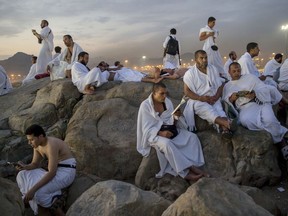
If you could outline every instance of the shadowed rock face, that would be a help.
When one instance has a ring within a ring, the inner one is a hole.
[[[136,134],[138,109],[142,101],[147,98],[152,89],[152,83],[140,83],[130,82],[126,83],[110,82],[98,88],[95,95],[81,95],[68,79],[60,80],[52,82],[48,79],[44,79],[37,82],[33,82],[24,87],[16,88],[12,93],[0,97],[0,154],[3,165],[7,160],[14,161],[22,160],[27,161],[31,160],[32,150],[27,144],[24,134],[25,129],[28,125],[36,123],[42,125],[49,135],[55,136],[66,141],[70,147],[78,162],[77,169],[82,172],[97,176],[104,180],[110,179],[127,180],[131,182],[135,177],[135,184],[142,189],[153,191],[169,200],[174,201],[189,187],[189,183],[179,177],[168,175],[156,180],[155,175],[159,170],[158,160],[153,150],[148,158],[143,158],[136,150]],[[197,133],[202,145],[206,164],[204,168],[214,177],[218,177],[235,183],[260,187],[266,184],[273,184],[281,175],[277,162],[277,151],[269,134],[264,131],[249,131],[241,126],[231,139],[224,139],[205,121],[196,117]],[[183,95],[183,80],[164,80],[168,88],[170,97],[175,106],[181,99]],[[10,168],[6,168],[0,164],[0,173],[3,178],[14,174]]]

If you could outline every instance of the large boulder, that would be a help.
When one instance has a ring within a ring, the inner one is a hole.
[[[23,216],[25,210],[21,195],[18,187],[17,184],[12,182],[12,181],[2,178],[0,178],[0,192],[1,190],[0,197],[0,208],[1,216],[12,216],[10,215],[17,216]]]
[[[196,183],[189,187],[186,192],[179,197],[176,201],[165,210],[162,216],[191,216],[195,215],[200,216],[213,216],[217,215],[226,216],[241,216],[245,215],[254,216],[271,216],[272,214],[260,206],[256,204],[252,198],[240,189],[237,186],[220,179],[210,178],[203,178]]]
[[[135,216],[133,215],[142,216],[159,216],[171,203],[152,192],[147,191],[143,191],[131,184],[113,180],[108,181],[100,182],[93,186],[81,195],[74,203],[69,209],[67,213],[68,216],[88,215],[103,216],[101,215],[112,216],[116,215],[119,216]]]

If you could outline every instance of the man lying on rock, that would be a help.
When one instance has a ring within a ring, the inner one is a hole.
[[[16,167],[20,171],[18,174],[16,179],[25,204],[29,203],[36,216],[36,214],[43,215],[50,215],[50,211],[56,215],[65,215],[61,208],[62,208],[63,200],[61,189],[68,187],[74,180],[76,173],[76,161],[71,152],[67,144],[63,141],[57,138],[51,137],[47,137],[42,127],[38,125],[32,125],[26,129],[25,133],[29,143],[33,149],[33,158],[31,164],[24,164],[23,162],[19,161]],[[48,159],[48,172],[44,169],[40,168],[42,159]]]

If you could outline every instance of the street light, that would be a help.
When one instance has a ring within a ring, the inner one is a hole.
[[[288,57],[288,53],[287,40],[288,26],[288,24],[284,25],[282,25],[281,30],[285,31],[285,51],[286,59]]]

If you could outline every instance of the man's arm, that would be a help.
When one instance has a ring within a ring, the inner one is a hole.
[[[217,90],[216,94],[214,95],[215,103],[222,95],[223,89],[225,84],[223,84],[220,86],[219,87]]]
[[[200,42],[201,41],[205,40],[211,36],[214,36],[215,33],[213,32],[202,32],[199,37]]]
[[[42,158],[43,159],[39,152],[38,151],[34,149],[33,154],[33,158],[31,163],[29,164],[24,164],[23,162],[19,161],[18,164],[17,169],[20,170],[30,170],[34,169],[39,168]]]
[[[46,155],[48,159],[48,172],[42,177],[40,181],[35,184],[27,193],[25,196],[24,200],[27,202],[32,199],[33,199],[34,195],[38,189],[39,189],[53,179],[56,174],[57,170],[58,162],[58,154],[59,148],[57,144],[58,143],[48,143]]]

